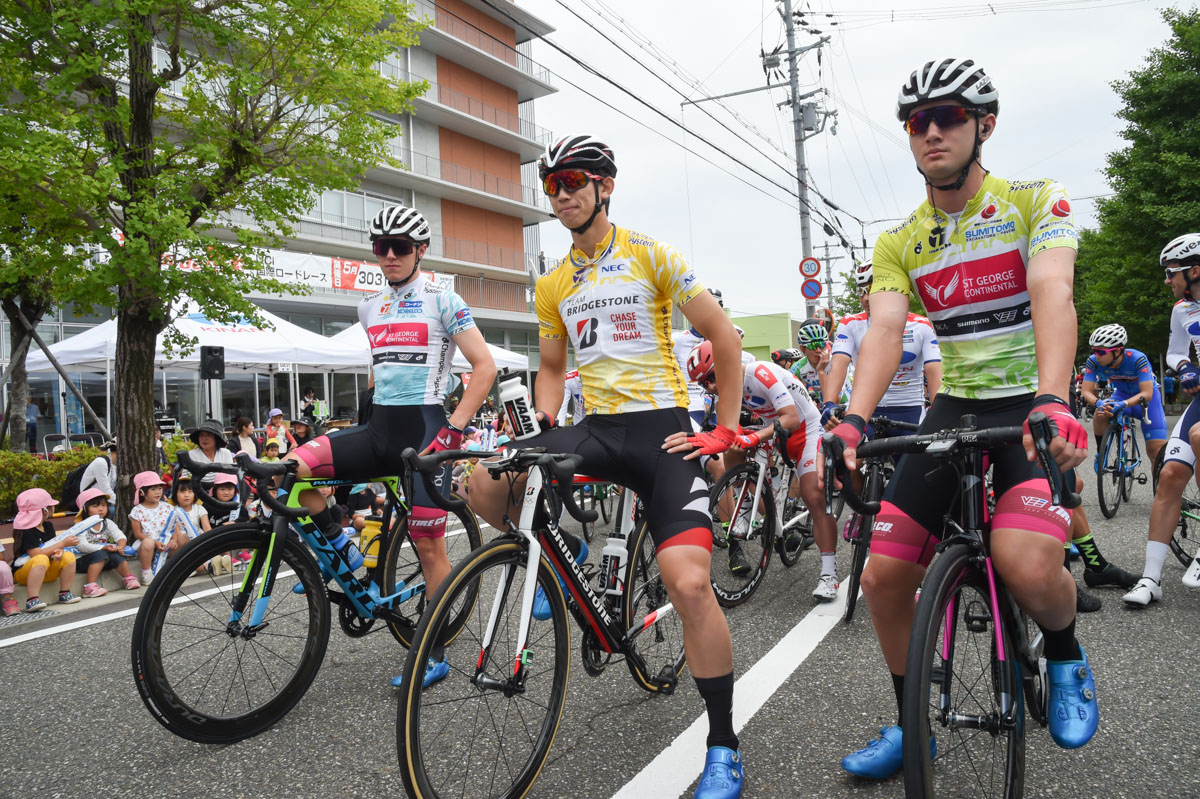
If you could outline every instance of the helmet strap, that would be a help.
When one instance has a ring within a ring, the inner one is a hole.
[[[568,228],[573,234],[582,234],[588,230],[591,226],[602,209],[607,211],[608,205],[608,200],[601,201],[599,193],[599,182],[593,181],[595,196],[595,204],[593,212],[587,221],[580,226],[572,228]]]

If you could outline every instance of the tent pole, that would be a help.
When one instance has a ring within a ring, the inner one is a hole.
[[[19,307],[17,311],[19,320],[59,375],[67,387],[80,403],[85,414],[98,428],[106,440],[112,438],[107,425],[100,419],[77,387],[69,378],[63,367],[55,357]],[[63,409],[62,418],[62,424],[65,424],[65,406],[59,405]],[[60,433],[63,427],[60,423]]]

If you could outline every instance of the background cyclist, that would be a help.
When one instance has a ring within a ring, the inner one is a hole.
[[[1167,439],[1166,421],[1161,396],[1150,361],[1144,353],[1127,347],[1127,332],[1120,324],[1110,324],[1096,328],[1088,339],[1092,352],[1085,362],[1080,393],[1085,402],[1094,407],[1093,430],[1097,449],[1094,461],[1094,472],[1099,475],[1104,457],[1101,447],[1108,424],[1115,414],[1129,408],[1140,421],[1149,464],[1153,464]],[[1098,395],[1099,380],[1106,380],[1113,388],[1112,396],[1102,400]]]

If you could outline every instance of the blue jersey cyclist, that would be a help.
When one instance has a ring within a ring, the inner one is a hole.
[[[370,344],[373,399],[367,423],[320,436],[289,452],[286,459],[297,460],[299,476],[361,480],[402,473],[404,464],[399,455],[407,446],[434,452],[458,447],[467,424],[484,400],[497,374],[493,358],[465,303],[456,293],[431,283],[418,267],[432,234],[427,221],[417,210],[396,204],[382,209],[370,223],[370,241],[388,286],[360,301],[358,313]],[[424,576],[426,593],[431,596],[450,571],[444,540],[447,514],[429,498],[423,480],[416,478],[408,523]],[[450,378],[451,361],[459,348],[471,364],[474,377],[448,420],[443,405]],[[322,495],[310,489],[299,496],[314,522],[331,540],[341,534],[340,518],[333,518]],[[446,676],[450,667],[436,650],[425,675],[425,686]],[[436,482],[447,493],[450,487],[449,462]]]
[[[1089,340],[1092,353],[1084,364],[1083,380],[1080,391],[1085,402],[1095,407],[1093,428],[1097,449],[1095,457],[1095,472],[1099,474],[1105,454],[1101,450],[1103,436],[1114,414],[1123,412],[1140,418],[1149,463],[1154,464],[1167,436],[1166,421],[1161,396],[1150,361],[1144,353],[1126,346],[1128,342],[1126,330],[1120,324],[1108,324],[1093,330]],[[1114,393],[1108,398],[1101,400],[1097,395],[1099,381],[1107,381]]]

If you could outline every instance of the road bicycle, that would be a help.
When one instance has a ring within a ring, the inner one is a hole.
[[[403,782],[410,797],[521,797],[532,787],[549,753],[563,712],[571,651],[568,629],[572,618],[582,632],[582,659],[588,674],[600,674],[613,659],[623,659],[636,684],[650,693],[672,694],[685,664],[682,623],[670,602],[655,557],[655,546],[645,521],[636,515],[633,491],[622,492],[613,526],[597,568],[582,567],[574,558],[558,524],[560,504],[579,522],[596,516],[578,509],[572,492],[573,472],[581,458],[533,449],[509,449],[493,461],[479,461],[498,479],[513,481],[528,472],[517,520],[508,519],[508,529],[458,563],[434,596],[417,629],[405,666],[397,723],[397,749]],[[435,645],[456,622],[465,598],[477,594],[482,598],[444,654],[450,670],[447,677],[422,691],[422,677]],[[419,456],[410,449],[404,455],[412,470],[428,475],[446,458],[462,457],[454,452]],[[533,615],[534,596],[540,586],[549,605],[549,614]],[[448,509],[459,502],[442,500]]]
[[[1145,474],[1134,475],[1136,468],[1141,465],[1141,454],[1133,426],[1134,420],[1144,417],[1144,408],[1140,405],[1133,408],[1126,408],[1117,412],[1109,422],[1098,453],[1101,465],[1097,482],[1098,500],[1104,517],[1110,519],[1116,515],[1122,500],[1129,501],[1134,481],[1144,485],[1148,480]]]
[[[585,511],[596,510],[604,526],[608,524],[612,516],[616,499],[621,490],[613,484],[601,481],[588,480],[582,482],[577,481],[575,486],[576,504]],[[595,522],[585,522],[582,526],[584,538],[590,545],[595,534]]]
[[[1180,514],[1178,523],[1168,544],[1170,550],[1186,569],[1200,553],[1200,487],[1197,483],[1194,473],[1188,480],[1181,498]],[[1153,486],[1156,493],[1165,456],[1168,446],[1163,446],[1157,455],[1153,470]]]
[[[1047,682],[1040,630],[1017,604],[992,566],[984,471],[985,450],[1021,443],[1022,427],[977,428],[975,416],[964,415],[958,429],[930,434],[879,439],[858,446],[859,458],[922,452],[945,462],[957,473],[960,487],[958,519],[947,513],[938,555],[925,577],[916,610],[907,657],[902,717],[905,794],[932,799],[937,796],[999,796],[1016,799],[1024,793],[1025,712],[1040,726],[1047,725]],[[1029,422],[1040,462],[1050,483],[1051,504],[1077,508],[1080,498],[1068,490],[1047,446],[1054,433],[1045,414],[1033,414]],[[866,503],[853,493],[841,455],[827,434],[824,442],[828,486],[836,469],[849,505],[863,515],[879,512],[879,506]],[[930,758],[931,732],[939,735],[935,759]],[[930,474],[939,480],[945,471],[939,468]]]
[[[761,584],[774,548],[784,565],[790,567],[797,562],[803,549],[812,543],[811,515],[801,500],[788,496],[795,472],[794,464],[786,455],[787,431],[776,421],[774,438],[766,440],[755,448],[753,458],[728,469],[710,490],[709,510],[712,517],[713,553],[710,578],[719,603],[724,607],[736,607],[749,599]],[[734,572],[733,553],[740,553],[748,569]],[[781,456],[780,463],[773,463],[775,452]]]
[[[853,510],[845,526],[843,536],[851,546],[851,563],[848,575],[848,590],[843,616],[844,623],[849,624],[854,616],[862,575],[869,552],[869,546],[875,522],[875,514],[861,514]],[[892,458],[875,456],[867,458],[859,457],[863,462],[861,470],[864,476],[861,496],[870,507],[874,507],[879,501],[894,469]],[[871,417],[870,424],[875,433],[893,430],[915,432],[919,425],[883,417]]]
[[[267,512],[249,521],[220,526],[193,539],[166,562],[149,587],[136,616],[131,643],[133,671],[140,696],[153,717],[176,735],[202,743],[230,743],[257,735],[281,720],[305,694],[322,663],[330,632],[330,605],[337,605],[340,628],[350,637],[364,637],[380,619],[400,644],[409,647],[426,601],[423,578],[407,524],[411,477],[381,479],[387,494],[375,565],[355,571],[298,503],[301,490],[346,484],[346,480],[297,478],[295,461],[261,463],[239,453],[236,465],[200,464],[181,451],[178,463],[192,473],[197,495],[209,509],[231,511],[239,502],[222,503],[209,495],[200,478],[209,473],[226,472],[257,480],[258,495]],[[458,507],[447,529],[446,546],[452,563],[482,543],[478,525],[471,511]],[[251,554],[244,571],[193,578],[193,573],[213,557],[233,551]],[[451,628],[451,635],[463,625],[476,597],[471,592],[461,597],[460,611]],[[331,579],[340,590],[326,588]]]

